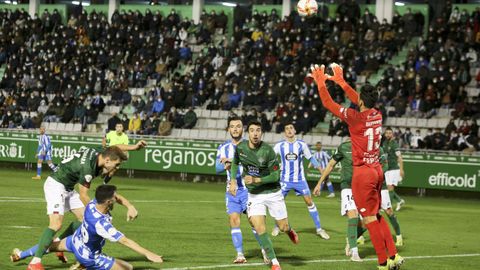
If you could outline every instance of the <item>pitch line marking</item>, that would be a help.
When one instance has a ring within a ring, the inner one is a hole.
[[[192,267],[174,268],[166,268],[162,270],[183,270],[206,269],[216,269],[221,268],[242,267],[265,266],[265,263],[248,263],[244,264],[227,264],[221,265],[199,266]],[[443,255],[421,256],[414,256],[404,257],[405,259],[410,260],[420,260],[424,259],[445,258],[468,257],[475,257],[480,256],[480,253],[475,253],[473,254],[455,254]],[[318,260],[296,261],[288,261],[286,260],[281,262],[290,263],[297,263],[308,264],[323,263],[346,262],[350,262],[350,259],[327,259],[323,260]],[[368,258],[362,260],[366,261],[376,261],[376,258]]]

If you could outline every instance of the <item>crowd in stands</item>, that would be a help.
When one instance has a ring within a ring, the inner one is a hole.
[[[339,5],[335,17],[322,16],[302,17],[295,14],[282,19],[274,9],[270,14],[254,11],[252,15],[242,20],[235,20],[233,33],[227,33],[227,16],[223,13],[203,12],[200,24],[183,18],[173,10],[164,17],[158,12],[123,11],[114,13],[110,24],[104,14],[83,12],[70,16],[65,25],[58,11],[46,12],[32,18],[24,11],[0,10],[1,35],[0,40],[0,65],[5,64],[5,72],[0,84],[0,127],[14,127],[32,128],[44,121],[80,122],[84,127],[95,122],[106,106],[119,106],[123,109],[108,120],[108,127],[121,121],[131,134],[168,135],[172,128],[194,128],[198,118],[192,108],[201,107],[224,110],[244,108],[243,119],[259,119],[267,131],[281,132],[284,123],[294,121],[299,133],[307,134],[325,118],[326,112],[322,106],[313,82],[305,77],[311,64],[336,62],[344,65],[346,80],[354,86],[358,77],[373,74],[413,37],[422,35],[425,19],[421,13],[408,11],[403,15],[396,13],[391,24],[385,20],[381,22],[367,9],[362,15],[356,1],[346,1]],[[381,109],[392,106],[396,109],[383,115],[432,117],[439,107],[454,107],[456,117],[478,118],[479,99],[467,100],[463,90],[470,79],[469,69],[478,64],[480,10],[470,14],[453,10],[447,18],[439,18],[430,25],[427,38],[421,38],[417,47],[411,50],[404,65],[388,68],[378,86],[383,96],[378,105]],[[346,135],[346,126],[337,120],[331,120],[329,135]],[[338,103],[345,103],[343,92],[339,87],[328,85],[333,97]],[[130,88],[147,88],[144,96],[131,95]],[[22,116],[21,111],[36,112],[36,117]],[[273,119],[268,119],[265,112],[275,111]]]

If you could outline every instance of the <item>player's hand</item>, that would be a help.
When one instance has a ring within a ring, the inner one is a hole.
[[[224,164],[233,161],[231,159],[224,157],[223,156],[220,160],[220,163]]]
[[[127,222],[130,221],[132,221],[137,218],[138,214],[138,211],[136,210],[134,206],[132,206],[128,208],[127,213]]]
[[[163,259],[162,256],[156,254],[151,252],[150,252],[146,254],[146,258],[150,261],[156,263],[163,263]]]
[[[321,183],[319,182],[315,187],[313,191],[314,196],[318,197],[319,195],[320,197],[321,190],[320,192]]]
[[[147,145],[146,141],[142,140],[141,140],[137,142],[136,145],[136,150],[139,150],[146,147]]]
[[[232,180],[229,186],[229,193],[233,195],[233,196],[237,196],[236,195],[238,189],[238,185],[235,183],[235,179],[233,182]]]
[[[325,67],[324,65],[318,66],[319,65],[315,65],[311,67],[311,73],[307,74],[307,76],[313,78],[315,81],[317,85],[325,84],[325,82],[328,78],[329,76],[324,73]]]
[[[328,79],[333,81],[339,84],[345,81],[343,75],[343,69],[340,65],[336,63],[333,63],[329,66],[332,68],[333,72],[333,76],[331,76],[327,75]]]
[[[254,180],[252,176],[248,175],[247,174],[244,178],[245,184],[250,185],[254,183]]]
[[[400,170],[400,176],[402,179],[402,181],[405,175],[404,170]]]

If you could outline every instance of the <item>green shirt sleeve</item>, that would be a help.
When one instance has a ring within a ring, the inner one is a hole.
[[[274,151],[271,149],[269,153],[268,158],[269,162],[268,167],[270,174],[265,176],[261,177],[261,182],[264,183],[271,183],[278,182],[280,177],[279,163],[278,162],[277,157]]]
[[[344,157],[344,155],[342,151],[341,150],[341,146],[339,147],[338,147],[332,157],[337,163],[341,161]]]
[[[235,148],[234,154],[231,165],[230,171],[230,175],[234,176],[238,170],[239,161],[239,157],[237,148]]]

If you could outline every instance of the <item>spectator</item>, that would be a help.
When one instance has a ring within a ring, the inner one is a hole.
[[[108,119],[107,124],[107,132],[110,131],[112,131],[116,129],[116,125],[121,122],[120,118],[117,115],[117,113],[113,112],[111,118]]]
[[[142,120],[139,118],[138,113],[134,113],[133,117],[130,119],[128,127],[128,132],[131,134],[137,134],[141,130]]]
[[[197,120],[197,116],[192,107],[189,107],[189,108],[183,119],[184,124],[182,128],[190,129],[194,127],[196,124]]]
[[[151,112],[153,115],[153,113],[157,113],[158,115],[163,113],[165,105],[165,102],[163,101],[161,96],[159,94],[156,99],[153,105]]]
[[[168,136],[171,134],[172,126],[172,122],[168,121],[169,120],[165,117],[167,116],[163,116],[159,126],[158,133],[161,136]]]

